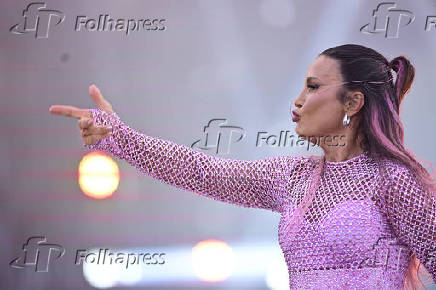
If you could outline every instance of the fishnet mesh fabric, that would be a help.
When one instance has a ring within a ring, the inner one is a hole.
[[[91,145],[83,145],[89,149],[104,151],[124,160],[145,174],[173,186],[217,200],[245,207],[267,209],[281,214],[278,230],[278,239],[288,268],[290,289],[402,289],[410,257],[414,252],[436,283],[436,201],[433,195],[422,187],[411,171],[396,161],[385,159],[376,160],[367,152],[343,162],[325,162],[314,191],[310,195],[310,190],[319,171],[321,159],[298,156],[278,156],[255,160],[238,160],[222,158],[206,154],[168,140],[152,137],[134,130],[122,122],[116,113],[109,114],[100,109],[90,109],[95,124],[99,126],[111,125],[114,131],[112,135]],[[298,208],[307,205],[296,227],[292,227]]]

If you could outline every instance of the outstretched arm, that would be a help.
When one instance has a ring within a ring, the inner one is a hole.
[[[412,251],[432,276],[436,284],[436,199],[434,193],[426,191],[409,169],[403,168],[398,168],[395,172],[393,176],[392,182],[387,191],[385,197],[385,202],[388,218],[396,235],[398,236],[399,240],[409,246]]]
[[[258,160],[242,160],[226,159],[209,155],[195,150],[187,146],[174,143],[174,142],[145,135],[134,130],[122,122],[115,112],[110,114],[100,109],[90,109],[95,124],[101,126],[112,126],[113,133],[108,137],[90,145],[83,144],[88,148],[94,150],[99,150],[110,153],[124,160],[144,173],[167,184],[218,200],[246,207],[261,208],[279,212],[283,196],[283,192],[278,184],[285,168],[290,164],[286,162],[294,162],[298,159],[287,156],[270,157]]]

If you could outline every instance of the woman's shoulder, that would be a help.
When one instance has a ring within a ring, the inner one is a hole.
[[[414,195],[418,195],[423,196],[428,194],[432,194],[424,183],[422,177],[421,178],[412,167],[398,160],[394,159],[388,159],[386,158],[383,162],[383,169],[386,173],[385,174],[385,178],[388,178],[388,182],[385,184],[387,187],[387,193],[385,194],[395,195],[399,198],[405,198],[405,195],[409,196]]]
[[[399,160],[391,158],[383,157],[382,159],[381,157],[381,162],[382,168],[391,181],[393,181],[400,176],[409,178],[413,179],[416,178],[415,174],[411,168],[404,163]]]

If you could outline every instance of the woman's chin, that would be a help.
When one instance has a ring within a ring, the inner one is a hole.
[[[295,132],[296,132],[298,136],[305,135],[303,134],[298,122],[296,123]]]

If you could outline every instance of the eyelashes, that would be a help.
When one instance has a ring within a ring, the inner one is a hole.
[[[307,85],[307,89],[308,88],[311,90],[315,90],[319,88],[319,85]]]

